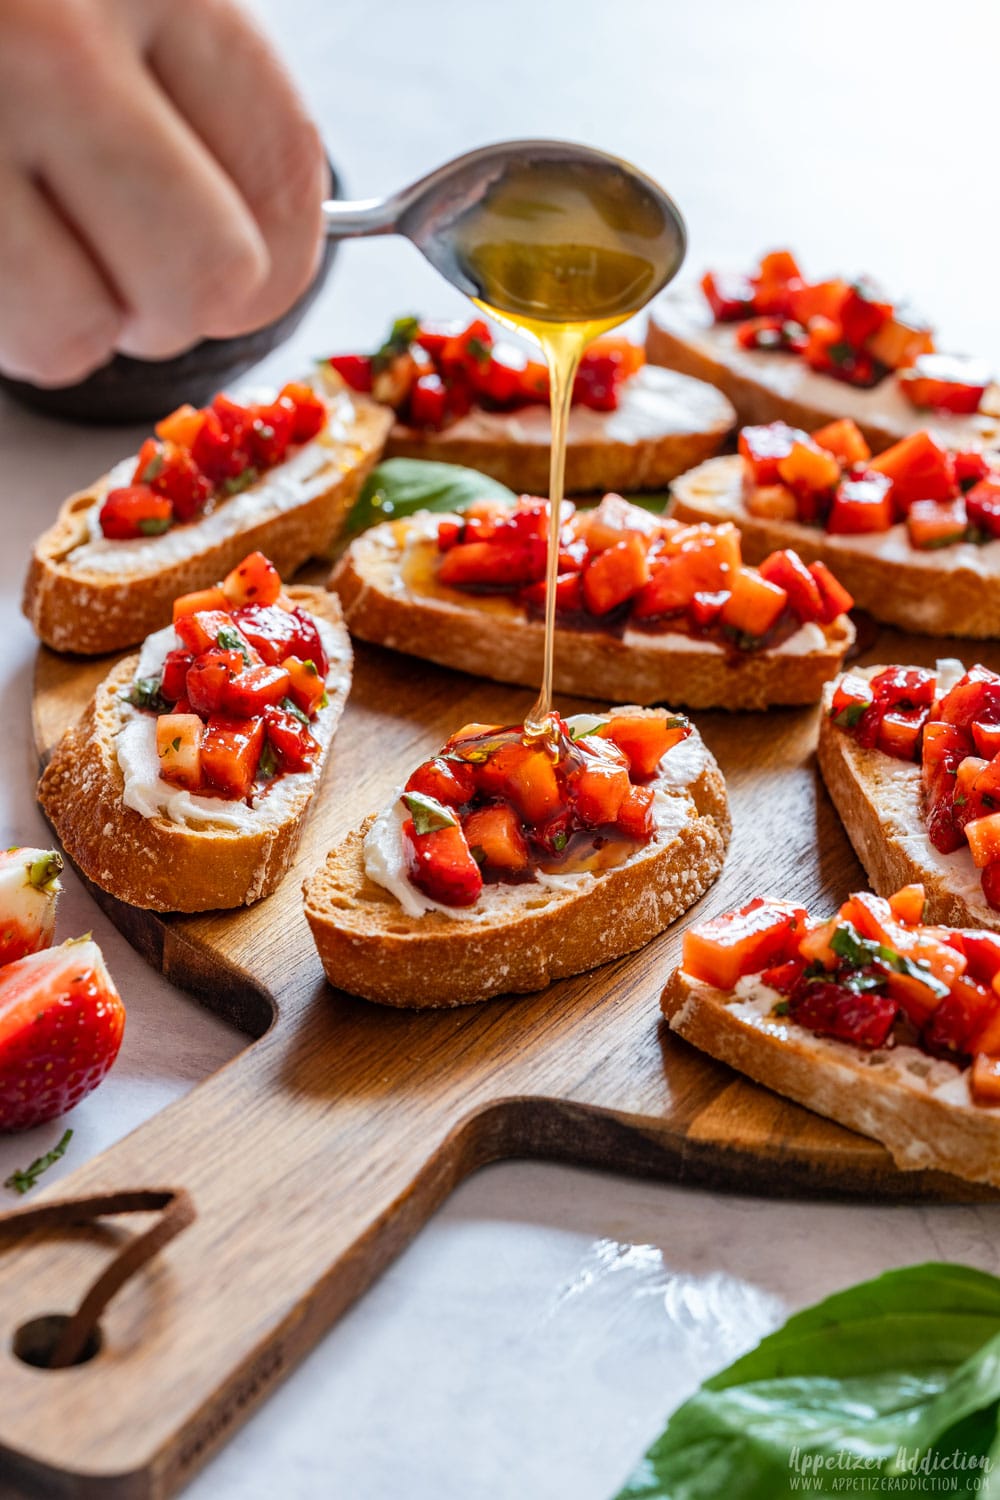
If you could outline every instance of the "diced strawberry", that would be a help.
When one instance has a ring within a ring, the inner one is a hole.
[[[750,279],[742,275],[713,272],[708,272],[703,276],[700,285],[716,321],[736,321],[748,317],[753,311],[754,286]]]
[[[1000,537],[1000,477],[989,476],[976,483],[965,494],[965,503],[969,522],[987,537],[992,538]]]
[[[981,450],[965,450],[953,454],[956,482],[964,491],[987,477],[991,471],[990,464]]]
[[[221,710],[225,704],[231,683],[244,671],[245,661],[240,652],[222,649],[215,649],[204,652],[195,659],[189,668],[185,680],[186,696],[195,712],[205,717]]]
[[[872,686],[868,680],[854,673],[846,673],[836,684],[831,704],[830,717],[839,727],[849,732],[856,731],[862,720],[874,704],[875,700]]]
[[[127,540],[158,535],[168,530],[173,521],[173,508],[169,499],[154,492],[148,485],[134,484],[109,491],[99,511],[99,522],[102,533],[108,539]]]
[[[160,689],[161,695],[168,702],[175,703],[182,697],[186,696],[186,685],[187,673],[194,660],[193,654],[183,649],[175,649],[168,652],[165,658]]]
[[[192,791],[198,791],[201,786],[201,744],[204,724],[197,714],[161,714],[156,721],[156,743],[160,775],[163,780]]]
[[[483,883],[480,869],[472,855],[463,830],[458,823],[421,834],[416,833],[411,817],[402,824],[402,838],[409,876],[415,885],[432,899],[447,905],[464,907],[474,904],[481,892]]]
[[[179,522],[191,521],[202,512],[212,492],[212,485],[208,478],[202,473],[188,449],[169,441],[158,442],[154,439],[147,439],[140,450],[132,485],[145,485],[171,502],[174,519]]]
[[[921,668],[889,667],[872,679],[872,685],[876,698],[887,707],[907,709],[919,707],[930,709],[933,703],[936,687],[936,679],[933,673]]]
[[[981,872],[981,886],[987,903],[995,910],[1000,911],[1000,860],[986,866]]]
[[[267,742],[275,753],[280,771],[296,772],[310,770],[320,752],[320,746],[307,725],[298,718],[280,707],[270,707],[265,711],[264,718]]]
[[[911,368],[900,370],[898,376],[900,389],[915,407],[959,414],[971,414],[978,411],[985,391],[992,377],[988,364],[977,358],[930,353],[919,355]]]
[[[185,616],[202,613],[220,613],[228,615],[229,603],[220,584],[206,589],[196,591],[178,598],[174,602],[172,615],[174,622]]]
[[[788,300],[790,316],[806,328],[814,318],[822,318],[835,324],[839,322],[840,309],[849,289],[845,281],[836,279],[823,282],[789,287]]]
[[[267,708],[277,704],[289,694],[290,676],[286,668],[262,663],[242,671],[226,682],[222,690],[220,706],[223,712],[239,718],[251,718],[262,715]]]
[[[341,377],[351,389],[364,393],[370,393],[372,389],[373,375],[373,361],[371,357],[353,354],[330,356],[327,362]]]
[[[1000,859],[1000,813],[992,813],[965,824],[965,833],[973,860],[978,869],[982,869]]]
[[[876,333],[892,314],[893,305],[881,297],[876,289],[868,282],[862,280],[851,285],[840,307],[839,316],[843,337],[853,348],[860,349]]]
[[[833,497],[827,521],[827,528],[831,534],[861,534],[887,531],[892,524],[894,517],[891,481],[884,475],[874,472],[869,472],[856,477],[843,477]]]
[[[720,613],[720,622],[745,636],[756,639],[765,635],[775,625],[787,606],[788,596],[786,591],[765,579],[754,569],[740,567],[729,579],[730,595]]]
[[[968,972],[972,978],[985,985],[993,985],[1000,971],[1000,935],[978,930],[964,930],[959,934],[961,947],[966,956],[968,964]]]
[[[640,713],[612,715],[596,733],[617,746],[627,758],[632,776],[640,780],[645,780],[655,775],[660,762],[667,751],[691,734],[691,724],[682,716],[671,714],[662,709],[647,709]]]
[[[584,610],[584,600],[581,576],[579,572],[559,573],[556,582],[556,611],[561,614],[578,614]],[[522,595],[524,602],[532,608],[540,611],[544,610],[546,602],[546,584],[544,580],[525,588]]]
[[[894,918],[907,925],[916,926],[922,923],[926,904],[926,894],[924,886],[919,883],[912,883],[899,889],[888,898],[890,909]]]
[[[939,717],[942,722],[955,724],[968,729],[974,721],[1000,722],[1000,676],[980,664],[976,664],[949,691],[940,704]]]
[[[240,719],[221,713],[212,713],[203,735],[201,753],[202,772],[205,782],[231,798],[246,798],[252,790],[264,742],[265,727],[263,718]]]
[[[463,821],[463,829],[467,843],[474,857],[487,869],[510,873],[523,872],[529,865],[529,852],[519,819],[513,808],[506,804],[497,804],[469,813]]]
[[[898,1008],[896,1000],[890,996],[871,992],[860,993],[831,981],[802,982],[789,998],[790,1014],[795,1022],[821,1036],[828,1036],[868,1049],[878,1048],[885,1044],[895,1020]]]
[[[639,620],[662,618],[685,611],[699,589],[682,555],[665,557],[659,556],[650,559],[650,578],[633,600],[631,614],[634,619]]]
[[[866,465],[871,456],[871,450],[863,435],[855,422],[847,417],[830,422],[812,433],[813,441],[836,457],[845,469],[859,464]]]
[[[446,551],[458,543],[463,533],[463,522],[454,520],[443,520],[438,523],[437,540],[440,551]]]
[[[781,550],[772,553],[760,563],[759,570],[761,577],[786,591],[790,608],[803,622],[822,621],[825,611],[824,604],[817,581],[795,551]]]
[[[695,593],[688,607],[688,614],[694,629],[708,630],[718,622],[723,608],[731,596],[730,590],[720,590],[713,592],[702,591]]]
[[[757,897],[739,911],[725,913],[689,927],[684,934],[682,967],[691,976],[724,990],[731,990],[743,975],[757,973],[798,956],[797,947],[807,916],[805,908]]]
[[[983,720],[976,720],[971,725],[971,731],[976,749],[979,755],[991,760],[1000,753],[1000,722],[991,722]]]
[[[167,416],[156,423],[154,430],[157,436],[163,440],[172,442],[182,448],[190,450],[204,418],[204,413],[189,403],[184,403]]]
[[[765,970],[761,974],[761,983],[787,996],[795,989],[807,966],[805,959],[798,957]]]
[[[221,485],[241,475],[249,467],[250,455],[243,443],[249,424],[226,426],[214,404],[205,411],[202,423],[195,437],[191,451],[193,459],[199,468],[214,485]],[[227,421],[232,420],[227,413]]]
[[[311,719],[322,705],[326,692],[326,685],[314,662],[293,655],[286,658],[281,665],[289,677],[288,695],[297,707]]]
[[[651,541],[660,531],[661,522],[648,511],[627,501],[620,494],[608,493],[594,510],[581,513],[575,518],[574,524],[577,534],[584,538],[591,553],[599,553],[633,536],[645,537]]]
[[[919,758],[919,750],[922,730],[927,717],[927,710],[918,708],[909,710],[889,710],[882,715],[877,732],[877,747],[884,753],[902,760],[914,760]]]
[[[461,587],[474,586],[498,589],[515,588],[536,582],[545,576],[547,546],[540,538],[524,541],[463,542],[453,547],[442,556],[438,571],[438,582],[447,587]]]
[[[645,841],[652,835],[655,826],[654,809],[655,794],[653,788],[631,785],[619,805],[616,823],[620,831],[634,839]]]
[[[229,608],[233,609],[252,604],[267,606],[276,603],[282,591],[281,578],[276,568],[261,551],[253,551],[227,575],[221,587]]]
[[[546,749],[527,744],[518,739],[503,745],[489,756],[488,760],[478,768],[478,786],[485,795],[503,797],[511,802],[531,828],[542,823],[561,808],[562,800],[554,766]]]
[[[794,492],[785,484],[755,485],[744,497],[744,504],[749,514],[770,520],[794,520],[798,517],[799,503]]]
[[[435,757],[421,764],[410,776],[406,784],[406,790],[418,792],[444,804],[457,807],[465,805],[473,798],[476,785],[473,767],[464,762]]]
[[[789,453],[777,461],[777,478],[797,492],[814,493],[825,493],[831,491],[841,479],[840,463],[832,454],[822,448],[811,439],[804,435],[793,443]]]
[[[921,354],[933,351],[934,345],[930,329],[900,315],[896,310],[869,339],[867,345],[869,354],[882,365],[895,369],[911,365]]]
[[[650,572],[647,556],[647,543],[644,538],[631,534],[613,546],[597,554],[589,564],[583,574],[583,596],[586,607],[591,613],[599,616],[607,614],[637,594],[649,580]]]
[[[57,897],[62,888],[59,877],[63,867],[62,856],[54,851],[22,846],[0,853],[0,967],[49,947],[53,939]]]
[[[779,483],[778,461],[788,457],[796,443],[808,440],[807,433],[779,421],[770,424],[744,427],[739,433],[738,448],[746,463],[750,477],[756,485],[775,485]]]
[[[48,1121],[70,1110],[100,1083],[118,1055],[125,1019],[124,1008],[96,943],[82,939],[27,956],[0,969],[0,1130],[22,1130]]]
[[[971,1052],[973,1038],[991,1017],[997,1006],[997,998],[993,990],[964,975],[956,979],[949,994],[937,1005],[924,1028],[921,1038],[923,1045],[933,1054],[960,1057]]]
[[[570,780],[575,807],[579,817],[586,827],[596,827],[616,821],[623,800],[629,789],[629,773],[625,764],[618,764],[596,757],[588,757],[580,769],[572,773]]]
[[[849,612],[854,607],[854,599],[834,575],[824,562],[818,561],[809,565],[809,571],[819,587],[823,603],[823,613],[820,620],[820,624],[830,624],[841,615]]]
[[[174,621],[174,628],[184,647],[197,656],[216,647],[220,635],[232,630],[235,637],[240,635],[240,631],[234,629],[233,618],[224,610],[205,610],[176,617]]]
[[[956,487],[954,463],[951,455],[928,431],[920,431],[910,435],[878,454],[870,461],[869,469],[884,475],[892,481],[892,498],[897,515],[904,515],[915,500],[947,500],[953,497]]]
[[[233,619],[245,639],[268,665],[279,665],[289,656],[295,655],[304,660],[312,660],[325,680],[329,666],[317,626],[311,616],[299,607],[290,611],[277,605],[249,604],[234,610]]]
[[[978,1053],[973,1060],[970,1076],[970,1088],[973,1100],[978,1105],[988,1107],[1000,1104],[1000,1059],[983,1053]]]
[[[258,405],[253,409],[248,441],[250,456],[254,467],[260,470],[267,470],[283,462],[291,445],[296,427],[296,411],[288,397],[280,396],[274,401],[265,405]]]
[[[917,500],[913,502],[907,514],[906,521],[908,535],[911,545],[919,549],[931,549],[955,544],[965,539],[968,523],[965,500],[960,496],[948,501]]]

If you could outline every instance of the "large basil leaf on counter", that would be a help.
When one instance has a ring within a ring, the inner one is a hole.
[[[784,1326],[699,1389],[672,1417],[615,1500],[781,1500],[785,1497],[892,1492],[895,1476],[899,1491],[1000,1497],[998,1406],[1000,1402],[1000,1278],[956,1264],[930,1263],[895,1271],[836,1294],[790,1318]]]
[[[345,534],[353,536],[380,522],[407,516],[419,510],[444,511],[460,511],[475,500],[485,498],[513,501],[514,492],[495,480],[472,469],[452,464],[405,458],[393,458],[381,462],[371,471],[348,517]]]

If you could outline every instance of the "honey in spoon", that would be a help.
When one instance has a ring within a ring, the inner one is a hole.
[[[556,587],[567,430],[575,375],[583,352],[592,341],[629,318],[673,277],[684,255],[683,232],[677,219],[665,211],[660,195],[647,187],[640,175],[614,163],[543,160],[513,167],[450,226],[456,263],[475,289],[472,300],[487,314],[527,336],[541,348],[549,368],[552,421],[543,678],[538,699],[524,722],[527,733],[548,739],[551,729]]]

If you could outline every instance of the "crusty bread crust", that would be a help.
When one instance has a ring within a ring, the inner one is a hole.
[[[743,1019],[731,1006],[732,997],[677,969],[669,980],[661,1004],[671,1029],[697,1047],[767,1087],[828,1118],[881,1142],[889,1151],[897,1167],[905,1171],[937,1169],[971,1181],[1000,1186],[1000,1111],[953,1097],[959,1071],[947,1062],[936,1062],[913,1049],[912,1067],[893,1065],[893,1050],[870,1053],[844,1042],[816,1036],[785,1018],[757,1017]],[[938,1097],[935,1087],[943,1077],[949,1097]]]
[[[854,418],[874,452],[880,451],[916,429],[930,426],[945,443],[956,448],[1000,445],[1000,422],[996,415],[976,414],[969,416],[930,415],[911,407],[896,390],[892,375],[869,391],[809,373],[796,355],[745,350],[736,345],[736,324],[715,324],[699,287],[673,288],[653,303],[647,328],[646,359],[717,386],[733,403],[741,426],[780,420],[809,431],[845,414]]]
[[[968,848],[943,856],[930,843],[924,818],[921,767],[861,746],[833,723],[828,714],[836,684],[829,684],[824,691],[817,750],[818,765],[829,793],[874,891],[886,897],[907,883],[922,882],[927,895],[926,921],[950,926],[1000,928],[1000,915],[986,903]],[[857,675],[872,676],[884,670],[883,665],[854,670]]]
[[[646,704],[667,701],[696,709],[718,707],[738,710],[816,702],[825,683],[839,670],[856,633],[848,617],[842,616],[826,629],[827,646],[799,654],[779,649],[738,655],[686,637],[630,631],[623,637],[609,631],[558,628],[553,685],[558,693]],[[427,595],[411,590],[400,573],[406,539],[421,527],[420,517],[408,522],[386,522],[355,539],[333,572],[329,586],[339,594],[349,628],[355,636],[479,676],[532,687],[542,678],[544,622],[529,617],[516,602],[495,598],[479,601],[454,589]]]
[[[193,912],[246,906],[270,894],[285,874],[294,856],[310,802],[320,783],[331,740],[346,701],[350,683],[351,645],[336,600],[319,589],[293,587],[288,592],[311,612],[329,622],[337,631],[341,670],[324,725],[322,762],[280,821],[268,813],[265,797],[259,827],[252,833],[210,825],[187,827],[163,817],[147,818],[122,804],[124,781],[116,756],[114,737],[124,722],[121,695],[134,678],[138,657],[132,654],[118,663],[100,685],[78,723],[67,731],[56,747],[38,785],[38,801],[70,858],[90,881],[131,905],[153,910]]]
[[[419,917],[409,917],[392,894],[365,875],[362,844],[373,818],[348,836],[304,887],[306,913],[328,980],[336,987],[379,1003],[408,1008],[449,1007],[480,1001],[499,994],[531,992],[642,947],[691,906],[720,874],[731,827],[725,785],[717,764],[698,739],[694,771],[687,785],[671,794],[685,797],[689,814],[675,837],[641,849],[626,862],[571,890],[529,884],[504,888],[506,899],[492,902],[489,890],[479,900],[487,905],[475,923],[432,910]]]
[[[779,521],[752,516],[743,499],[743,460],[736,454],[711,460],[674,481],[671,515],[684,521],[735,521],[741,532],[746,561],[758,563],[776,548],[794,548],[806,562],[823,561],[850,592],[858,605],[883,622],[920,634],[986,638],[1000,636],[1000,539],[978,547],[972,543],[924,552],[909,546],[901,524],[884,533],[883,554],[860,545],[866,539],[828,533],[795,521]]]
[[[33,550],[24,590],[23,609],[41,639],[55,650],[94,656],[133,646],[170,621],[174,600],[186,593],[213,585],[252,550],[262,550],[284,576],[291,576],[309,557],[326,555],[368,473],[380,457],[392,418],[385,408],[363,397],[354,397],[354,419],[345,438],[332,441],[325,471],[329,484],[313,498],[236,532],[178,563],[155,564],[143,573],[115,574],[79,571],[69,554],[88,540],[90,514],[102,502],[109,488],[108,475],[66,500],[54,525],[40,537]]]
[[[722,392],[669,371],[642,369],[623,386],[618,412],[603,414],[574,410],[571,416],[566,455],[565,490],[572,495],[663,489],[675,475],[718,452],[737,417]],[[462,420],[438,433],[396,424],[389,435],[385,454],[460,464],[489,475],[518,493],[547,495],[549,486],[548,410],[544,411],[545,420],[527,419],[521,414],[477,412],[473,419]],[[662,414],[656,434],[628,434],[630,410],[640,402],[656,404]]]

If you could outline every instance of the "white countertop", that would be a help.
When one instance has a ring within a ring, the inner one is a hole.
[[[820,11],[788,0],[706,0],[698,7],[655,0],[508,0],[502,5],[402,0],[353,7],[326,0],[264,0],[259,5],[304,84],[350,192],[360,197],[392,189],[459,151],[495,138],[550,135],[580,138],[632,158],[668,186],[689,219],[692,270],[712,261],[747,265],[760,250],[790,243],[812,274],[869,270],[926,309],[954,347],[1000,354],[1000,299],[996,298],[995,65],[1000,19],[988,0],[942,10],[922,0],[849,1]],[[888,1267],[944,1257],[1000,1271],[1000,1208],[800,1204],[723,1196],[540,1164],[492,1166],[461,1188],[410,1248],[186,1491],[191,1500],[607,1500],[672,1409],[698,1383],[802,1304]],[[34,766],[27,721],[33,638],[17,607],[28,546],[68,492],[128,451],[133,434],[57,425],[0,402],[0,495],[5,535],[0,555],[0,719],[6,731],[0,815],[2,846],[48,839],[32,801]],[[130,1011],[121,1058],[106,1083],[71,1115],[75,1139],[48,1184],[214,1071],[242,1040],[147,968],[68,876],[59,936],[94,929]],[[322,351],[370,347],[397,313],[454,314],[466,306],[404,242],[348,244],[324,295],[295,339],[262,368],[284,378]],[[0,1180],[58,1139],[57,1125],[0,1142]]]

